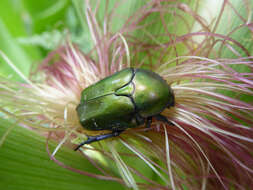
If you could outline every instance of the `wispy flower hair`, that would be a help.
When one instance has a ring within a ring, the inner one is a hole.
[[[20,73],[25,83],[13,82],[1,77],[0,88],[0,111],[7,116],[15,119],[25,127],[33,129],[60,143],[53,152],[48,149],[49,154],[54,161],[64,167],[79,173],[102,179],[117,181],[135,189],[185,189],[249,189],[253,188],[253,159],[252,155],[253,145],[253,108],[252,99],[253,91],[252,58],[247,48],[231,36],[239,30],[252,30],[252,24],[235,9],[230,1],[224,1],[218,18],[212,24],[196,13],[198,8],[193,9],[188,5],[171,1],[151,0],[146,3],[128,18],[124,18],[122,25],[118,29],[112,28],[113,21],[119,14],[116,9],[125,3],[115,3],[111,10],[106,3],[105,14],[101,24],[98,18],[99,3],[93,8],[89,1],[85,1],[85,16],[94,46],[90,52],[83,53],[77,46],[68,41],[65,45],[50,53],[35,73],[41,76],[40,80],[28,79]],[[80,153],[94,165],[100,173],[94,174],[72,168],[57,160],[55,154],[63,144],[72,148],[88,135],[94,135],[98,133],[82,129],[77,117],[76,108],[80,100],[81,91],[90,85],[126,67],[141,67],[152,70],[162,76],[171,86],[175,95],[175,106],[162,112],[173,125],[153,120],[150,130],[143,126],[128,130],[119,137],[92,144],[81,149]],[[229,33],[223,34],[216,32],[226,8],[231,8],[234,14],[238,15],[243,24],[231,29]],[[200,25],[200,29],[194,32],[193,20]],[[15,66],[1,53],[2,57],[18,72]],[[150,169],[155,177],[146,175]],[[224,57],[227,51],[234,56]],[[116,166],[121,177],[115,174]],[[110,165],[110,162],[115,162],[115,167]],[[158,32],[155,26],[160,26]],[[244,1],[245,8],[248,3]],[[186,17],[191,17],[189,22]]]

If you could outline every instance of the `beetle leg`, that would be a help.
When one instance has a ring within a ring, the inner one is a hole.
[[[142,125],[145,121],[146,120],[137,113],[135,116],[136,121],[138,125]]]
[[[154,117],[159,121],[165,122],[170,125],[173,125],[174,127],[174,124],[168,120],[165,116],[158,114],[160,115],[155,115]]]
[[[146,124],[146,128],[150,128],[152,121],[152,117],[147,117]]]
[[[111,133],[102,135],[92,136],[88,136],[88,139],[80,144],[74,149],[75,151],[79,149],[81,147],[86,144],[90,144],[90,143],[98,141],[109,138],[118,136],[125,130],[117,130],[119,131],[114,131]]]

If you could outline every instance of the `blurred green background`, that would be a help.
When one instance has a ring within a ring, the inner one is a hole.
[[[79,24],[76,19],[74,10],[70,0],[60,0],[56,1],[46,0],[35,1],[31,0],[0,0],[0,48],[9,58],[24,74],[28,75],[30,69],[32,65],[37,63],[47,56],[48,51],[55,49],[62,41],[66,32],[64,28],[69,28],[70,32],[76,33],[78,37],[79,31],[74,31],[78,26]],[[18,79],[18,77],[9,66],[1,61],[0,68],[0,74],[6,77],[10,77],[14,79]]]
[[[0,0],[0,50],[4,52],[13,63],[26,75],[28,75],[31,67],[35,67],[42,60],[43,60],[50,51],[55,49],[60,46],[67,37],[81,48],[85,52],[89,51],[92,47],[92,42],[86,21],[84,10],[85,8],[85,0],[40,0],[36,1],[30,0]],[[132,0],[130,1],[124,1],[124,6],[119,6],[116,10],[126,18],[147,1],[138,1]],[[15,80],[20,80],[19,76],[0,58],[0,75],[2,76],[9,77]],[[101,1],[97,15],[101,22],[104,14],[106,1]],[[111,26],[115,31],[125,22],[121,19],[115,18]],[[117,0],[111,0],[107,11],[112,10],[113,6]],[[95,5],[96,1],[91,1],[91,4]]]

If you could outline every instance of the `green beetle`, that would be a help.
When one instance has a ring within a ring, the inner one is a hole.
[[[160,76],[154,72],[142,69],[126,68],[107,77],[88,87],[82,91],[80,104],[76,108],[81,125],[86,129],[95,131],[102,130],[108,130],[112,131],[111,133],[102,135],[93,136],[89,136],[87,140],[80,144],[75,150],[77,150],[85,144],[89,144],[93,142],[120,135],[125,130],[129,128],[133,128],[141,125],[145,123],[149,127],[152,121],[152,117],[162,121],[169,122],[166,118],[160,114],[164,109],[174,105],[174,95],[172,90],[165,80]]]

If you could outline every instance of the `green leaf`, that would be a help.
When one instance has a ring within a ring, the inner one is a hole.
[[[237,41],[238,42],[248,51],[249,55],[252,55],[253,49],[252,36],[252,32],[248,26],[246,26],[247,22],[248,21],[252,21],[253,17],[253,15],[251,12],[253,9],[253,5],[252,1],[249,1],[246,5],[247,1],[243,1],[231,0],[230,2],[231,4],[236,10],[239,15],[236,14],[234,10],[227,6],[221,19],[217,32],[225,35]],[[235,56],[229,49],[225,48],[224,49],[221,56],[225,57],[229,57],[234,58]],[[237,47],[234,43],[229,44],[234,48],[240,53],[242,57],[248,56],[241,48]],[[243,18],[244,20],[241,19]]]
[[[20,71],[27,76],[29,72],[32,62],[23,49],[18,45],[16,41],[10,34],[8,30],[5,25],[0,18],[0,42],[1,40],[0,46],[0,50],[9,57],[10,60],[17,66]],[[14,80],[22,80],[5,61],[0,57],[0,75],[2,76],[9,77]]]
[[[25,11],[23,11],[21,1],[15,1],[1,0],[0,3],[0,50],[6,54],[9,58],[19,69],[23,74],[28,75],[31,66],[35,60],[38,61],[39,55],[38,49],[31,47],[27,46],[23,46],[18,43],[16,39],[21,36],[27,36],[26,23]],[[8,66],[6,62],[5,63],[1,57],[0,60],[0,75],[16,80],[20,80],[20,77]]]
[[[0,149],[0,189],[11,190],[35,190],[33,189],[44,190],[46,189],[51,190],[68,190],[72,189],[79,190],[77,189],[84,190],[97,189],[101,190],[106,189],[124,189],[126,188],[116,182],[100,180],[72,172],[59,166],[50,159],[46,151],[46,147],[45,145],[46,139],[33,131],[20,127],[0,118],[0,139],[6,130],[14,125],[13,129],[7,137]],[[89,162],[76,152],[70,149],[64,147],[57,153],[56,158],[68,166],[82,170],[92,172],[98,172]],[[52,151],[56,143],[50,143],[50,148]]]
[[[53,1],[49,0],[38,1],[28,0],[23,0],[23,5],[29,16],[31,20],[30,23],[30,27],[29,25],[32,34],[40,33],[45,31],[49,31],[53,29],[64,28],[64,23],[66,12],[66,10],[69,4],[69,0],[57,0]]]

